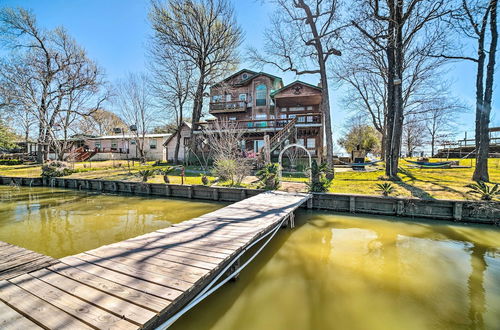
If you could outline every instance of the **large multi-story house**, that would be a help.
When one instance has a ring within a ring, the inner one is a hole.
[[[323,148],[323,136],[321,102],[321,88],[298,80],[285,86],[281,78],[264,72],[257,72],[244,69],[237,72],[211,87],[210,92],[209,114],[214,117],[203,122],[195,123],[194,134],[203,134],[203,129],[208,126],[213,125],[215,120],[235,122],[232,126],[244,130],[242,145],[249,154],[260,154],[264,146],[264,136],[269,135],[271,154],[276,155],[287,144],[294,143],[302,145],[309,151],[312,157],[321,159]],[[189,144],[191,125],[183,125],[181,129],[170,137],[164,145],[167,150],[168,159],[172,160],[175,147],[176,134],[181,134],[181,142],[179,160],[183,161]]]
[[[269,135],[271,152],[275,154],[285,145],[291,143],[295,143],[305,146],[312,156],[317,158],[321,157],[323,144],[322,113],[320,108],[321,100],[321,88],[298,80],[285,86],[281,78],[264,72],[256,72],[244,69],[228,77],[222,81],[212,86],[210,90],[210,98],[209,113],[219,120],[228,121],[234,121],[238,127],[245,130],[244,138],[246,151],[261,152],[264,145],[264,136]],[[199,126],[210,125],[210,121]]]

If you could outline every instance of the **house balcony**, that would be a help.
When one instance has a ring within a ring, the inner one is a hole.
[[[244,112],[249,108],[251,107],[251,103],[249,103],[245,101],[229,101],[227,102],[211,102],[209,106],[209,113],[212,114],[228,113],[237,112]]]
[[[276,119],[259,119],[247,120],[231,121],[227,122],[228,128],[233,129],[240,129],[250,133],[255,132],[272,132],[279,131],[289,123],[294,118],[280,118]],[[318,113],[312,113],[310,114],[302,114],[294,116],[297,120],[295,126],[298,127],[322,127],[322,115]],[[210,121],[203,123],[199,123],[200,130],[207,129],[217,130],[219,123],[215,121]]]

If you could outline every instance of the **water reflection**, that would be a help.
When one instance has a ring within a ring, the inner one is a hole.
[[[256,262],[242,273],[239,281],[228,285],[186,315],[175,324],[174,329],[391,329],[498,329],[500,314],[500,230],[494,227],[457,225],[452,223],[415,221],[402,222],[387,218],[365,216],[360,217],[303,211],[297,219],[299,226],[293,231],[282,231]]]
[[[77,253],[149,232],[210,212],[223,206],[223,204],[192,201],[131,196],[121,196],[69,190],[34,187],[33,188],[0,186],[0,240],[25,247],[55,257],[61,257]]]

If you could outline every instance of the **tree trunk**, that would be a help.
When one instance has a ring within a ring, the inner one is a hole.
[[[390,1],[389,4],[391,15],[394,19],[389,21],[389,44],[387,52],[388,56],[389,79],[388,80],[388,113],[393,113],[389,116],[388,127],[388,131],[389,135],[387,141],[388,158],[386,161],[386,175],[392,179],[398,179],[398,171],[399,159],[401,151],[402,135],[404,117],[403,108],[402,83],[403,75],[403,63],[404,53],[402,39],[402,30],[403,26],[402,9],[402,1]],[[397,78],[398,84],[394,83]]]
[[[495,60],[498,37],[497,24],[497,0],[492,0],[490,6],[490,26],[491,36],[484,93],[484,99],[481,99],[479,104],[476,104],[476,165],[472,180],[479,181],[489,181],[488,165],[489,147],[489,126],[492,103],[492,98],[494,74]],[[477,79],[481,78],[480,84],[476,81],[478,90],[476,93],[476,102],[482,91],[483,70],[485,58],[484,47],[484,34],[479,41],[482,50],[479,55],[482,56],[482,62],[478,62],[478,75]]]
[[[200,121],[203,103],[203,94],[205,82],[205,74],[202,68],[201,71],[193,103],[192,120],[192,125],[190,135],[190,146],[189,150],[188,155],[184,155],[189,159],[190,153],[195,152],[197,147],[196,142],[194,138],[194,132],[198,127],[197,123]]]
[[[328,167],[331,169],[328,176],[329,180],[334,178],[333,150],[333,140],[331,122],[331,118],[329,97],[328,86],[326,74],[326,68],[324,68],[321,73],[322,95],[322,99],[321,106],[323,110],[324,118],[324,123],[326,143],[326,155]]]
[[[174,164],[178,164],[178,158],[180,147],[181,137],[181,133],[182,125],[178,126],[176,142],[174,156]]]

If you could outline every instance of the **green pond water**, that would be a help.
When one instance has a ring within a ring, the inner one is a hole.
[[[64,189],[35,187],[13,187],[0,185],[0,240],[57,258],[75,254],[107,244],[120,241],[146,233],[211,212],[226,205],[222,203],[203,202],[188,200],[105,194]]]
[[[309,330],[337,329],[341,330],[434,329],[500,329],[500,229],[496,227],[456,225],[444,222],[405,222],[388,217],[358,216],[303,211],[298,214],[294,231],[282,230],[256,259],[242,272],[238,281],[227,284],[177,321],[172,328],[177,330],[206,329],[228,330],[232,329]]]
[[[218,329],[311,330],[334,329],[500,329],[500,227],[463,225],[446,222],[406,221],[390,217],[358,216],[313,211],[298,211],[295,230],[281,230],[264,250],[240,275],[238,280],[227,284],[177,321],[171,329]],[[57,257],[76,253],[147,232],[215,210],[224,204],[181,200],[97,194],[60,189],[13,187],[0,186],[0,240],[15,244]]]

